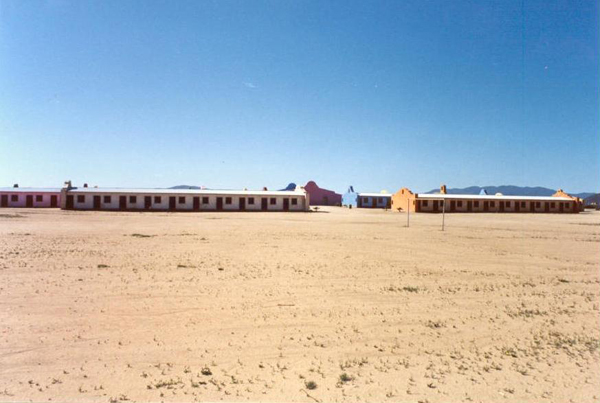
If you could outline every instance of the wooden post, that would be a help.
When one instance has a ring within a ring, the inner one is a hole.
[[[446,199],[443,199],[443,212],[442,227],[442,231],[444,231],[445,225],[445,213]]]
[[[410,199],[411,198],[407,199],[407,227],[411,226],[410,225]]]

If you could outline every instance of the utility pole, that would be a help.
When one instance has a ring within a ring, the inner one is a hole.
[[[407,199],[407,227],[411,226],[410,225],[410,206],[409,208],[410,203],[410,199]]]
[[[445,225],[445,213],[446,199],[443,199],[443,212],[442,227],[442,231],[444,231]]]

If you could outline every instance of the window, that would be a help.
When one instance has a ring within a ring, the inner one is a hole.
[[[427,200],[423,200],[422,204],[423,202],[423,207],[428,207],[428,202]]]
[[[104,199],[104,203],[111,203],[111,196],[104,196],[103,201]]]
[[[379,204],[383,204],[383,199],[381,196],[379,199],[378,197],[378,202]]]
[[[180,196],[178,199],[178,203],[181,204],[185,204],[186,200],[185,196]]]
[[[13,202],[17,202],[19,200],[18,195],[11,195],[11,201]]]
[[[43,196],[41,195],[36,195],[36,202],[42,202],[43,200]]]
[[[85,195],[78,195],[77,198],[77,202],[80,203],[84,203],[85,201]]]
[[[541,202],[536,202],[535,205],[536,208],[540,208],[541,206]]]
[[[478,208],[479,206],[479,201],[474,201],[474,207]]]
[[[522,201],[524,202],[521,202],[521,208],[525,208],[526,206],[526,202]]]
[[[248,204],[250,205],[254,205],[254,199],[253,197],[249,197],[248,200]]]
[[[510,201],[506,201],[506,207],[511,207],[511,202]]]
[[[457,200],[457,205],[458,207],[462,207],[463,203],[463,202],[459,200],[458,202]]]
[[[202,197],[202,204],[209,204],[209,197]]]
[[[443,207],[444,205],[444,200],[441,200],[440,203],[440,207]]]
[[[137,202],[137,197],[135,196],[129,196],[129,203],[132,203],[133,204]]]
[[[490,202],[490,207],[495,207],[495,202],[493,201]]]
[[[291,204],[293,205],[297,205],[298,204],[298,200],[296,198],[292,198],[291,200]]]
[[[232,204],[232,197],[226,197],[225,200],[225,204]]]
[[[159,196],[154,196],[154,203],[159,204],[161,203],[161,197]]]
[[[276,198],[270,198],[270,203],[271,205],[275,205],[276,203]]]

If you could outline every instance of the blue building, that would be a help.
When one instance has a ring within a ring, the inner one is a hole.
[[[350,186],[345,194],[342,195],[342,206],[348,207],[352,208],[353,206],[354,208],[358,207],[358,193],[354,191],[353,186]]]

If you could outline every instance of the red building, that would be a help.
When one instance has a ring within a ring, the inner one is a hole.
[[[342,201],[342,195],[333,191],[321,188],[313,181],[309,181],[305,186],[305,189],[309,195],[310,205],[340,206]]]

